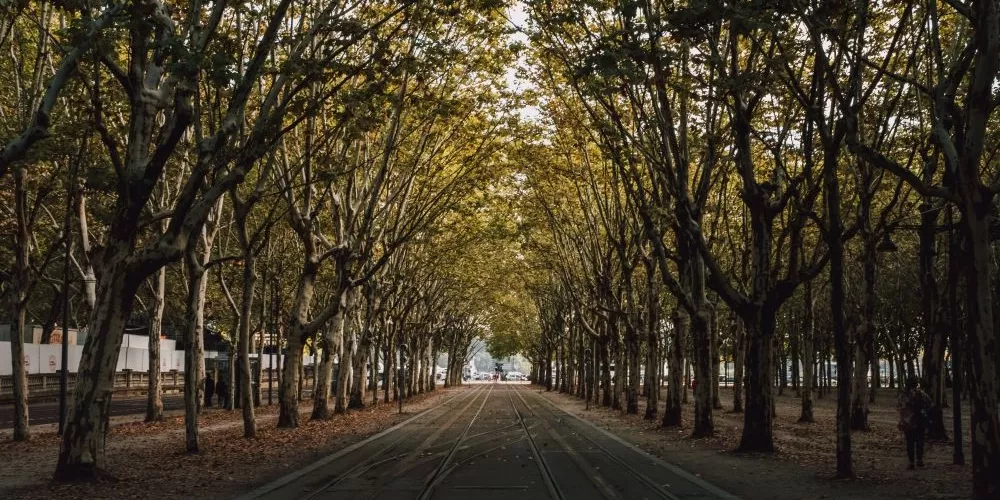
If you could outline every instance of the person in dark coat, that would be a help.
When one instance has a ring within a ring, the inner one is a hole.
[[[931,405],[931,399],[919,386],[919,380],[915,377],[910,377],[906,381],[904,390],[900,392],[898,403],[899,417],[899,428],[904,434],[909,464],[907,469],[924,466],[924,441],[927,425],[927,413]]]
[[[217,382],[216,387],[216,393],[218,397],[220,407],[224,408],[228,408],[229,394],[229,389],[228,385],[224,379],[220,378]]]
[[[209,373],[205,380],[205,403],[206,407],[211,407],[214,393],[215,393],[216,385],[215,381]]]

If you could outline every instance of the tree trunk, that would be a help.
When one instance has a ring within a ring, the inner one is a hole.
[[[130,269],[126,260],[132,249],[130,241],[113,241],[105,250],[105,261],[107,265],[97,290],[98,299],[88,322],[89,331],[80,361],[74,391],[74,396],[63,435],[55,476],[57,480],[94,480],[100,475],[105,465],[104,442],[108,428],[109,407],[113,391],[116,364],[123,338],[126,317],[131,310],[138,288],[144,277]]]
[[[947,315],[950,333],[950,348],[952,359],[953,461],[954,465],[965,465],[962,417],[962,393],[964,389],[965,367],[963,362],[967,347],[965,341],[960,314],[959,291],[961,276],[961,262],[964,252],[961,234],[954,229],[953,223],[954,207],[949,207],[947,214],[947,224],[952,228],[949,232],[949,253],[947,283]]]
[[[775,340],[775,375],[776,379],[775,382],[778,386],[778,396],[784,395],[784,389],[788,386],[787,371],[787,353],[784,347],[785,343],[785,333],[786,329],[782,328],[782,332]]]
[[[638,331],[630,324],[626,325],[627,339],[627,354],[629,375],[626,398],[626,414],[638,414],[639,406],[640,366],[639,356],[640,347]]]
[[[935,440],[947,440],[948,438],[943,419],[943,409],[945,401],[945,392],[943,375],[945,350],[947,340],[945,335],[944,328],[932,327],[928,340],[929,344],[924,348],[922,368],[924,381],[923,385],[931,399],[932,405],[928,412],[928,438]]]
[[[896,385],[895,381],[896,365],[896,358],[890,353],[888,358],[889,378],[889,383],[888,387],[891,389],[895,389]]]
[[[282,364],[279,369],[281,373],[279,396],[279,409],[278,428],[297,428],[299,424],[299,414],[298,410],[299,396],[299,382],[303,359],[303,342],[305,334],[302,325],[293,324],[289,326],[286,342],[287,347]]]
[[[684,354],[684,346],[683,339],[687,336],[691,323],[689,315],[679,308],[674,311],[672,338],[670,349],[670,360],[668,372],[668,391],[665,411],[662,423],[664,427],[678,426],[682,425],[682,393],[686,391],[683,386]]]
[[[184,386],[185,418],[185,440],[187,453],[199,453],[198,416],[202,407],[203,396],[205,391],[204,338],[204,315],[205,295],[207,283],[204,266],[200,263],[192,263],[193,259],[189,257],[189,290],[187,305],[185,339],[185,363]]]
[[[753,315],[744,319],[747,332],[747,343],[746,368],[748,372],[746,394],[746,406],[744,414],[744,424],[740,446],[740,451],[765,452],[774,452],[772,397],[773,392],[772,377],[772,341],[775,328],[775,311],[767,307],[760,307],[755,310]]]
[[[963,222],[968,244],[968,255],[965,274],[967,289],[967,340],[971,354],[968,364],[968,380],[971,412],[974,497],[982,499],[1000,497],[1000,422],[998,418],[998,403],[997,362],[998,348],[993,319],[991,281],[992,272],[990,240],[990,205],[984,203],[974,204],[969,201],[963,212]]]
[[[256,438],[255,404],[253,386],[251,379],[251,366],[250,351],[252,310],[256,278],[254,256],[251,248],[245,248],[243,264],[243,289],[238,327],[239,367],[239,396],[244,426],[244,438]]]
[[[578,374],[578,384],[576,388],[576,394],[578,398],[589,400],[588,383],[589,383],[588,372],[588,364],[591,361],[592,355],[587,346],[588,337],[577,326],[576,330],[576,339],[573,347],[577,349],[577,354],[580,361],[577,366]]]
[[[875,404],[877,393],[881,386],[881,375],[880,360],[878,354],[877,333],[876,331],[871,339],[872,343],[872,348],[871,348],[873,355],[870,360],[870,365],[871,381],[868,400],[869,404]]]
[[[49,312],[42,324],[41,341],[42,344],[51,344],[51,338],[52,334],[55,330],[59,317],[63,311],[63,304],[66,299],[66,287],[59,288],[52,284],[53,294],[53,299],[49,308]],[[70,226],[65,223],[64,227]]]
[[[815,349],[814,345],[815,331],[813,288],[812,281],[807,281],[804,286],[803,323],[801,333],[802,359],[802,379],[800,391],[801,403],[801,412],[798,421],[802,423],[814,423],[813,404],[813,395],[814,373],[815,364],[814,359]]]
[[[346,309],[349,305],[349,299],[345,299],[344,303],[345,309],[345,316],[339,327],[340,334],[339,369],[337,391],[334,411],[339,414],[346,413],[348,406],[348,402],[351,385],[351,378],[353,371],[353,363],[357,348],[357,344],[354,330],[352,322],[347,318]]]
[[[12,294],[14,324],[11,327],[11,344],[13,379],[14,417],[14,428],[13,437],[14,441],[26,441],[30,438],[27,372],[26,358],[24,348],[24,334],[26,323],[26,312],[20,291]]]
[[[342,339],[342,333],[338,335],[333,331],[343,327],[343,313],[337,313],[332,319],[331,324],[323,330],[319,339],[321,350],[319,362],[315,367],[315,381],[313,395],[313,407],[311,419],[329,419],[332,415],[330,403],[333,379],[334,375],[333,366],[334,357],[338,350],[338,337]]]
[[[836,419],[836,461],[838,476],[848,477],[853,475],[850,426],[851,416],[851,375],[850,342],[845,321],[845,309],[843,231],[840,207],[841,199],[836,166],[839,147],[833,148],[827,147],[824,151],[824,188],[828,225],[826,238],[830,256],[830,272],[831,288],[830,305],[832,317],[833,338],[837,361],[837,369],[838,393]]]
[[[624,383],[628,376],[628,367],[626,363],[619,330],[620,326],[619,322],[614,320],[614,327],[610,329],[611,335],[611,339],[610,350],[616,371],[611,383],[612,391],[612,397],[611,408],[617,410],[622,410],[621,396],[623,391]]]
[[[689,404],[689,399],[688,390],[692,384],[692,376],[691,357],[690,354],[683,359],[683,374],[684,372],[683,382],[681,387],[682,391],[681,392],[682,404]]]
[[[605,332],[600,338],[599,343],[599,355],[601,374],[601,387],[602,391],[601,398],[601,404],[606,407],[611,407],[613,402],[612,397],[612,383],[610,369],[610,358],[609,333]]]
[[[308,255],[304,261],[288,325],[287,348],[284,364],[280,369],[279,412],[278,427],[285,428],[297,428],[299,421],[298,407],[299,397],[299,376],[302,365],[303,345],[306,337],[309,333],[306,328],[310,307],[315,289],[315,280],[319,265]],[[320,389],[317,382],[317,390],[313,393],[329,390],[326,388]]]
[[[721,364],[720,339],[718,323],[718,312],[714,304],[708,304],[709,323],[709,327],[711,338],[711,380],[712,402],[713,410],[721,410],[723,406],[721,401],[719,376]]]
[[[11,327],[10,342],[13,383],[12,391],[14,400],[13,437],[14,441],[25,441],[30,439],[27,372],[28,368],[24,350],[24,335],[30,271],[29,264],[29,248],[30,244],[28,204],[26,186],[27,167],[23,163],[14,167],[15,189],[15,213],[17,234],[14,240],[15,254],[15,262],[11,281],[12,289],[10,293],[11,313],[14,323]]]
[[[353,363],[354,372],[349,403],[349,408],[359,409],[365,407],[364,398],[365,391],[368,386],[368,358],[370,347],[369,333],[363,332]],[[432,391],[433,389],[433,374],[430,381]]]
[[[734,365],[733,406],[733,413],[742,413],[744,410],[744,393],[745,389],[744,378],[744,371],[747,353],[746,350],[747,337],[744,325],[741,324],[734,327],[734,337],[735,351],[733,359]]]
[[[791,315],[790,338],[791,370],[791,382],[792,388],[796,391],[796,395],[801,397],[801,351],[801,326],[799,323],[800,319],[794,310]]]
[[[163,421],[163,407],[160,365],[160,338],[162,331],[162,323],[165,306],[166,266],[158,271],[152,299],[152,313],[150,319],[148,331],[149,337],[149,359],[147,405],[145,422]]]
[[[655,267],[648,261],[646,265],[647,277],[647,300],[645,320],[645,327],[647,336],[646,365],[647,404],[644,418],[648,420],[655,420],[658,411],[659,389],[659,368],[660,364],[658,355],[659,349],[659,303],[655,280]]]
[[[383,353],[384,359],[384,381],[383,379],[384,394],[383,399],[384,403],[390,402],[390,395],[393,394],[392,400],[396,399],[394,395],[396,381],[395,370],[395,360],[394,349],[395,327],[386,328],[386,342],[385,349]],[[454,355],[454,347],[458,337],[457,332],[453,337],[452,351],[449,352],[448,361],[449,368],[447,375],[449,382],[448,387],[456,385],[454,377],[455,362]]]
[[[307,377],[304,358],[305,354],[305,340],[303,341],[302,360],[298,365],[299,367],[297,389],[298,399],[300,402],[305,400],[305,384]],[[310,354],[313,358],[314,367],[313,368],[315,371],[315,353]],[[314,378],[314,386],[315,384],[315,376]]]
[[[75,209],[77,213],[77,218],[79,226],[79,233],[81,241],[81,255],[83,271],[82,276],[82,281],[83,295],[88,308],[88,313],[92,311],[96,307],[97,295],[97,282],[96,275],[93,264],[90,258],[91,251],[90,234],[88,224],[86,205],[86,194],[79,189],[78,194],[75,198]]]
[[[714,433],[712,388],[713,378],[711,372],[713,365],[711,358],[711,335],[710,328],[711,320],[707,305],[703,303],[693,317],[692,326],[692,336],[694,340],[695,362],[695,411],[693,437],[708,437]]]

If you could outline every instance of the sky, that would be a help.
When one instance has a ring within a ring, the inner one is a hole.
[[[511,35],[511,40],[529,45],[530,41],[526,32],[528,21],[528,15],[526,11],[526,7],[523,2],[517,1],[507,11],[507,19],[517,31]],[[517,64],[507,70],[506,78],[509,88],[516,90],[522,90],[534,88],[532,83],[519,77],[518,72],[529,65],[523,54],[518,60]],[[536,121],[540,116],[540,110],[535,106],[524,106],[519,111],[520,118],[526,121]]]

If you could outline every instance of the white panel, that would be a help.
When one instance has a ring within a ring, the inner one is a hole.
[[[61,344],[51,345],[46,344],[39,346],[40,373],[54,373],[61,368]]]
[[[82,355],[83,349],[83,345],[70,345],[69,354],[69,361],[68,359],[69,370],[72,374],[78,372],[79,365]]]
[[[47,359],[43,358],[41,354],[41,344],[25,344],[25,351],[26,355],[30,360],[30,366],[28,372],[32,374],[46,373],[47,368]],[[25,363],[29,363],[28,358]]]
[[[0,375],[11,375],[12,373],[11,346],[9,341],[0,341]]]
[[[134,347],[127,348],[127,361],[125,367],[125,369],[136,371],[146,371],[146,366],[148,366],[148,359],[149,353],[148,349],[142,349]]]
[[[160,364],[159,368],[161,372],[169,371],[172,368],[173,352],[172,350],[163,350],[163,341],[161,341]]]
[[[123,346],[120,348],[117,360],[116,368],[116,372],[119,372],[125,369],[126,357],[127,347]]]

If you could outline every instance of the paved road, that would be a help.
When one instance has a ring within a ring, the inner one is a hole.
[[[32,403],[29,408],[30,423],[33,425],[58,423],[59,413],[59,402]],[[116,416],[138,414],[144,414],[146,410],[146,397],[134,398],[113,398],[111,404],[111,415]],[[13,427],[13,405],[0,405],[0,429],[8,429]],[[183,395],[164,395],[163,400],[165,410],[183,409]],[[72,405],[72,400],[68,403]]]
[[[640,451],[604,431],[561,410],[527,386],[515,384],[485,384],[467,388],[450,399],[396,427],[333,454],[308,467],[249,493],[242,499],[304,499],[455,500],[473,498],[477,500],[594,499],[618,500],[735,498],[714,486]]]

